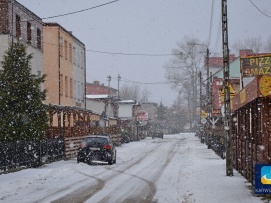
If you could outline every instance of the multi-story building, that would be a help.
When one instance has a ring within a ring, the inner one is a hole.
[[[3,56],[12,43],[19,40],[27,46],[27,53],[33,55],[33,58],[31,62],[31,73],[38,75],[43,74],[43,24],[42,19],[29,10],[18,2],[14,0],[0,0],[0,61],[3,61]],[[1,62],[0,67],[1,69]]]
[[[86,108],[85,96],[86,72],[86,68],[85,45],[79,40],[75,36],[60,25],[56,23],[45,23],[43,28],[44,36],[43,47],[44,45],[44,71],[47,76],[46,78],[45,87],[48,91],[46,101],[47,104],[53,104],[65,106],[74,106],[84,108]]]

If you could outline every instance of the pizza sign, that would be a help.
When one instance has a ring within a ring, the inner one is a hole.
[[[264,55],[250,56],[242,57],[240,60],[241,73],[243,77],[253,77],[259,75],[271,75],[271,54],[268,54]]]

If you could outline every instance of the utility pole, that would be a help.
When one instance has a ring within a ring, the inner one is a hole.
[[[108,97],[110,97],[110,85],[111,77],[110,74],[107,78],[108,82]]]
[[[118,73],[118,78],[117,76],[118,82],[118,99],[120,99],[119,90],[119,86],[121,78],[119,74]]]
[[[226,156],[226,175],[229,176],[233,176],[232,155],[232,146],[231,142],[232,136],[231,116],[230,101],[230,87],[229,89],[230,83],[230,79],[229,74],[230,76],[229,63],[229,57],[228,38],[228,34],[227,13],[227,0],[222,0],[222,26],[223,54],[223,63],[224,83],[224,103],[225,109],[224,122],[225,136]]]
[[[211,107],[210,100],[210,82],[209,65],[209,50],[207,46],[206,55],[206,63],[207,79],[206,96],[206,108],[207,120],[211,119],[210,118],[210,105]],[[206,126],[207,126],[206,129],[207,132],[206,133],[207,138],[206,141],[208,148],[210,148],[210,136],[209,121]]]
[[[108,120],[108,127],[110,127],[110,114],[109,109],[111,104],[110,99],[110,85],[111,77],[110,74],[107,78],[108,82],[108,99],[105,111],[105,114],[109,116],[107,116]],[[109,113],[106,113],[106,109],[108,112]]]
[[[207,97],[208,107],[207,111],[209,111],[209,107],[210,93],[210,84],[209,80],[210,82],[209,73],[209,50],[207,47],[206,58],[206,63],[207,77],[207,84],[206,93]]]
[[[199,100],[200,106],[200,116],[199,129],[200,133],[199,131],[200,134],[200,138],[202,142],[202,125],[201,121],[202,111],[202,75],[200,70],[199,72],[200,86],[200,102]]]

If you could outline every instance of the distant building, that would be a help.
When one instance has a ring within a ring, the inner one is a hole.
[[[100,84],[100,81],[95,81],[92,83],[86,83],[86,95],[109,95],[115,97],[117,96],[118,90],[115,89],[111,87],[105,86],[104,84]]]
[[[73,35],[68,31],[60,25],[56,23],[45,23],[43,28],[44,34],[44,71],[47,76],[46,78],[45,87],[48,91],[46,101],[47,104],[53,104],[65,106],[72,106],[84,108],[86,107],[85,91],[86,77],[86,68],[85,45]]]
[[[135,110],[134,112],[136,103],[134,100],[121,100],[123,101],[119,101],[119,117],[123,120],[127,119],[128,120],[133,120],[135,115]]]
[[[220,65],[222,67],[211,76],[213,76],[212,83],[212,110],[213,116],[220,116],[222,112],[221,111],[221,107],[222,109],[224,103],[223,98],[223,96],[221,96],[221,91],[223,87],[224,76],[223,73],[223,60],[218,60],[218,58],[217,58],[212,61],[212,65],[215,65],[217,69]],[[231,86],[236,93],[240,92],[241,87],[241,83],[240,64],[240,57],[238,57],[234,59],[234,55],[231,55],[230,61],[231,61],[229,65],[230,81]],[[240,56],[249,56],[254,54],[252,50],[240,50]],[[243,82],[245,87],[253,78],[246,78]],[[222,59],[224,58],[222,57],[218,57]]]
[[[219,71],[223,68],[223,57],[209,57],[209,72],[213,74],[214,74]],[[229,57],[229,63],[230,63],[236,59],[235,55],[234,54],[230,54]],[[207,66],[206,61],[205,59],[205,67]]]
[[[44,74],[43,63],[43,24],[42,19],[29,10],[25,7],[16,1],[4,0],[0,0],[0,61],[3,61],[3,56],[13,42],[19,41],[26,45],[28,54],[33,54],[33,58],[31,62],[31,70],[32,74],[39,75]],[[0,67],[1,69],[1,62]]]
[[[117,90],[113,88],[106,86],[105,86],[98,81],[94,81],[93,83],[86,83],[86,109],[93,111],[95,113],[102,114],[103,112],[109,117],[113,118],[117,118],[118,116],[118,105]]]
[[[138,107],[139,112],[141,110],[143,110],[148,113],[148,119],[151,120],[155,120],[157,116],[157,110],[158,104],[153,102],[144,102],[146,103],[141,103],[139,109]]]

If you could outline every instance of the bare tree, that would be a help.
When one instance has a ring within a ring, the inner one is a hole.
[[[239,54],[240,49],[241,50],[248,49],[254,50],[252,51],[256,53],[261,53],[259,52],[264,51],[265,47],[263,45],[262,38],[260,37],[249,37],[242,40],[237,40],[233,43],[232,48],[235,53]]]
[[[197,94],[198,82],[198,75],[199,71],[203,68],[203,59],[206,53],[206,46],[198,46],[203,45],[198,39],[194,38],[185,37],[182,42],[177,43],[177,48],[173,49],[173,53],[175,57],[167,64],[164,66],[165,70],[165,76],[168,81],[171,82],[173,88],[182,94],[184,99],[187,99],[187,103],[188,115],[190,119],[190,127],[192,127],[192,122],[196,121]]]
[[[150,90],[145,87],[141,92],[140,102],[142,102],[140,103],[148,102],[150,95],[151,97],[151,92],[149,91]]]
[[[140,86],[137,84],[128,85],[130,84],[125,84],[121,86],[120,91],[120,98],[125,100],[130,99],[135,100],[133,101],[138,101],[140,97]]]
[[[269,39],[268,37],[267,42],[264,48],[264,51],[267,52],[271,52],[271,36],[269,36]]]

